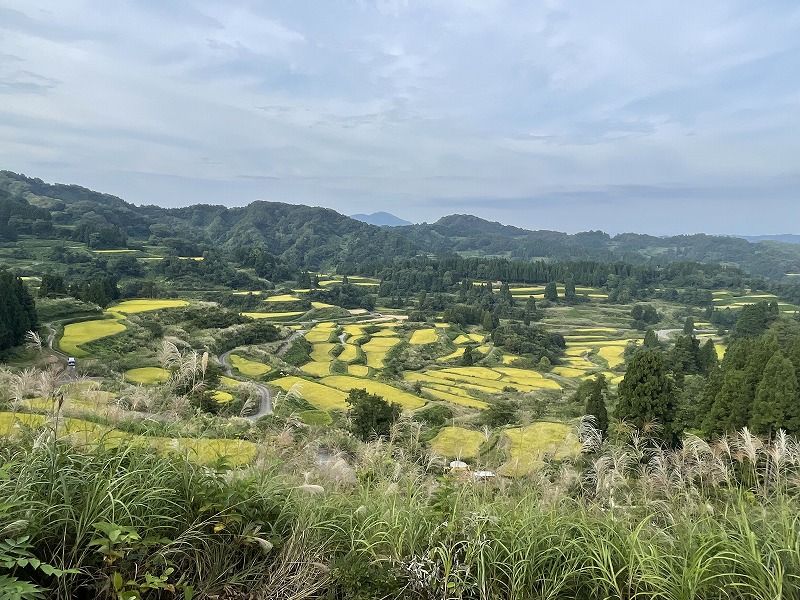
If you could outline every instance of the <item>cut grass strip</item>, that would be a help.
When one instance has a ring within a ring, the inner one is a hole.
[[[88,356],[88,352],[82,350],[79,346],[99,339],[120,333],[126,330],[125,325],[116,320],[108,319],[102,320],[93,320],[69,324],[64,327],[64,332],[59,344],[62,351],[70,356],[79,357]]]
[[[478,456],[480,447],[484,440],[482,432],[470,430],[460,427],[444,427],[434,439],[430,443],[430,448],[436,453],[448,458],[475,458]]]

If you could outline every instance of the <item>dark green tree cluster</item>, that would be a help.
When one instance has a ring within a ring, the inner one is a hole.
[[[675,444],[680,433],[677,429],[675,421],[676,411],[676,397],[673,381],[666,366],[662,352],[655,350],[642,350],[634,355],[627,367],[626,373],[617,390],[617,404],[615,410],[615,417],[620,420],[624,420],[640,429],[657,424],[661,429],[660,437],[669,444]]]
[[[364,389],[351,389],[346,400],[350,408],[349,413],[351,421],[351,432],[365,442],[374,437],[385,437],[389,435],[392,427],[399,417],[402,409],[398,403],[390,403],[378,395],[369,393]]]
[[[492,336],[493,343],[499,348],[510,353],[529,355],[538,363],[544,356],[553,364],[557,364],[566,346],[563,334],[548,332],[545,328],[534,326],[528,326],[518,323],[501,324],[493,331]]]
[[[731,333],[732,337],[757,337],[764,333],[767,329],[779,316],[779,308],[777,302],[768,302],[764,301],[753,304],[743,306],[738,315],[737,321]]]
[[[638,304],[631,309],[631,316],[633,320],[633,327],[644,332],[647,328],[647,326],[657,323],[661,318],[655,307],[649,304],[644,305]]]
[[[0,273],[0,351],[18,345],[22,342],[27,331],[38,330],[38,320],[34,300],[22,280],[3,269]]]
[[[702,345],[698,339],[691,335],[682,335],[675,338],[674,346],[667,352],[666,361],[669,368],[677,376],[700,374],[707,376],[717,365],[718,360],[713,340],[709,339]]]
[[[310,300],[323,302],[350,309],[362,308],[368,310],[373,310],[375,306],[375,302],[374,297],[367,288],[348,283],[330,285],[324,288],[316,289],[312,289],[307,296]]]
[[[81,300],[99,305],[99,306],[104,307],[119,299],[121,295],[117,285],[117,278],[109,274],[99,275],[88,281],[81,283],[75,283],[71,285],[69,291],[70,295]]]
[[[38,292],[38,296],[41,298],[48,297],[57,297],[67,295],[67,289],[63,277],[56,275],[46,273],[41,276],[41,281]]]
[[[781,428],[792,434],[800,434],[800,388],[797,383],[800,372],[800,334],[781,340],[771,330],[758,338],[741,338],[731,343],[720,366],[712,372],[701,396],[696,426],[708,437],[738,430],[746,426],[757,435],[770,436]]]

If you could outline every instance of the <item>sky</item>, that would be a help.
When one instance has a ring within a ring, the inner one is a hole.
[[[630,2],[459,0],[126,0],[0,0],[0,167],[52,182],[80,184],[140,204],[171,206],[205,203],[241,206],[257,199],[329,207],[346,214],[386,211],[413,222],[432,222],[446,214],[469,214],[526,228],[573,232],[600,229],[609,232],[751,234],[800,233],[800,4],[795,0]]]

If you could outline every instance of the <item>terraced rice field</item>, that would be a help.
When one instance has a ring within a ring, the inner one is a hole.
[[[299,297],[289,294],[283,294],[281,295],[277,295],[268,297],[263,300],[265,302],[274,303],[291,302],[295,302],[299,301]]]
[[[492,369],[481,367],[461,367],[436,370],[429,370],[423,373],[413,372],[406,373],[405,378],[410,381],[417,381],[448,393],[454,393],[453,389],[445,389],[440,386],[460,387],[489,394],[495,394],[507,387],[515,389],[521,392],[529,392],[535,389],[550,389],[557,390],[562,388],[556,381],[544,377],[537,372],[507,367]]]
[[[137,299],[133,300],[126,300],[109,308],[109,310],[115,311],[126,314],[132,314],[150,311],[184,307],[189,305],[189,301],[176,299]]]
[[[330,374],[330,369],[332,362],[330,360],[326,362],[310,362],[300,367],[302,371],[311,375],[319,377],[323,377]]]
[[[438,340],[438,334],[436,329],[419,329],[414,331],[409,341],[410,344],[415,345],[422,345],[434,343]]]
[[[439,386],[430,384],[422,387],[423,391],[436,399],[446,401],[458,405],[483,410],[490,406],[484,402],[463,394],[456,394],[449,391],[445,391],[441,388],[446,388],[450,389],[449,386]]]
[[[335,323],[319,323],[313,328],[305,333],[304,337],[311,343],[328,342],[334,335]]]
[[[465,348],[457,348],[455,351],[447,355],[442,356],[436,359],[438,363],[439,362],[444,362],[456,359],[462,357],[465,351]]]
[[[224,386],[234,388],[244,383],[240,381],[232,378],[224,376],[220,376],[220,384]]]
[[[282,319],[292,319],[306,313],[299,311],[285,311],[283,312],[245,312],[241,315],[255,319],[273,319],[277,320]]]
[[[607,361],[609,368],[614,369],[624,364],[624,360],[623,355],[624,351],[624,347],[618,346],[602,346],[598,352],[599,356],[603,358]]]
[[[478,456],[480,447],[484,441],[484,437],[481,432],[458,427],[445,427],[439,433],[430,443],[430,449],[444,457],[461,459],[470,458],[475,458]]]
[[[317,301],[312,301],[311,304],[312,308],[316,309],[335,308],[335,305]]]
[[[338,345],[334,343],[324,342],[313,343],[313,348],[310,354],[311,359],[316,362],[330,362],[332,359],[331,351]]]
[[[159,367],[143,367],[126,371],[124,375],[126,379],[134,383],[149,384],[157,384],[165,382],[170,378],[170,372]]]
[[[370,370],[369,366],[361,365],[348,365],[348,373],[356,377],[365,377],[369,376]]]
[[[357,359],[359,355],[357,346],[353,344],[346,343],[343,347],[344,348],[338,358],[342,361],[348,363],[353,361]]]
[[[230,357],[231,365],[243,375],[253,378],[257,378],[271,372],[271,367],[262,363],[245,358],[236,354],[231,354]]]
[[[378,395],[390,402],[395,402],[401,406],[404,410],[414,410],[425,405],[425,400],[414,395],[397,389],[387,384],[372,380],[359,378],[348,376],[339,376],[335,375],[324,378],[322,381],[325,385],[348,392],[352,389],[365,389],[370,393]]]
[[[70,356],[79,357],[83,357],[88,356],[88,352],[84,351],[80,346],[87,343],[125,331],[126,326],[118,321],[113,319],[104,319],[102,320],[92,320],[69,324],[64,327],[64,332],[59,344],[62,351]]]
[[[221,391],[217,390],[211,394],[215,401],[221,404],[225,404],[231,402],[235,397],[230,393],[225,391]]]
[[[545,454],[551,455],[558,459],[578,454],[580,450],[580,444],[569,426],[562,423],[544,422],[537,422],[526,427],[509,429],[505,430],[504,434],[510,442],[510,460],[498,469],[499,474],[505,476],[520,476],[541,468]]]
[[[345,401],[348,395],[340,390],[319,383],[308,381],[299,377],[290,376],[272,380],[271,384],[276,386],[288,392],[295,393],[320,410],[331,410],[335,409],[348,410],[349,406]]]
[[[765,293],[755,293],[744,295],[736,295],[732,292],[725,290],[713,291],[713,303],[716,308],[723,308],[727,307],[734,308],[740,308],[748,304],[752,304],[763,301],[772,302],[777,302],[781,312],[792,313],[800,311],[800,306],[779,301],[776,295]]]
[[[397,337],[372,337],[369,342],[361,345],[361,349],[364,351],[367,358],[367,366],[377,369],[383,368],[384,360],[389,350],[402,341]]]
[[[108,448],[128,444],[155,449],[160,452],[174,452],[184,455],[191,461],[200,464],[207,464],[223,460],[231,467],[242,466],[251,462],[256,457],[257,449],[256,444],[244,440],[224,439],[170,438],[136,435],[120,431],[85,420],[64,417],[60,422],[59,435],[77,445],[87,445],[92,446],[101,444]],[[42,427],[46,420],[43,415],[6,413],[0,413],[0,435],[13,435],[18,431],[20,426],[35,427]]]
[[[468,334],[462,334],[456,337],[453,341],[455,344],[482,343],[486,336],[482,334],[474,333],[470,333]]]

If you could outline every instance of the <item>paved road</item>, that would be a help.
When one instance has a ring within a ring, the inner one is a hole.
[[[246,417],[251,420],[256,420],[261,417],[273,413],[271,394],[268,388],[261,384],[248,379],[244,380],[254,384],[258,390],[260,395],[260,402],[258,410],[253,414]],[[243,379],[233,375],[230,363],[230,356],[233,351],[228,351],[218,356],[219,361],[225,371],[226,376],[239,380]]]
[[[306,330],[302,329],[295,331],[287,338],[281,344],[276,351],[276,356],[283,356],[290,346],[293,341],[304,334]],[[230,352],[226,354],[230,355]]]

